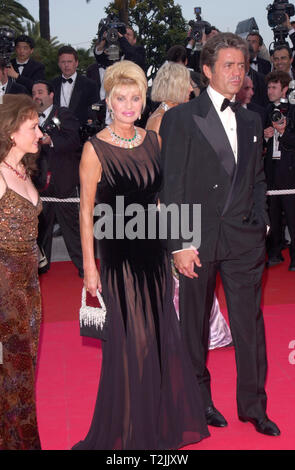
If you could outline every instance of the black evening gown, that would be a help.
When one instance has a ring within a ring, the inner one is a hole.
[[[85,439],[74,446],[75,450],[103,449],[108,450],[176,449],[198,441],[209,435],[204,415],[198,384],[189,358],[182,342],[178,321],[173,304],[173,285],[170,262],[160,239],[129,239],[122,236],[122,228],[117,222],[122,222],[124,210],[118,202],[117,196],[124,196],[124,206],[131,204],[140,204],[142,209],[140,223],[147,229],[149,203],[155,207],[162,180],[160,165],[160,151],[156,134],[152,131],[148,131],[142,143],[133,149],[120,148],[102,141],[95,136],[90,140],[103,167],[102,178],[98,186],[97,199],[100,204],[109,204],[113,209],[114,217],[108,216],[114,223],[114,240],[102,239],[99,243],[103,295],[107,309],[108,323],[107,341],[103,343],[103,360],[97,399],[90,429]],[[131,216],[124,221],[126,229]]]

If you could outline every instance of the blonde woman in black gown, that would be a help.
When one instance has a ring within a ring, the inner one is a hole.
[[[114,231],[113,239],[102,238],[99,243],[101,267],[99,276],[95,262],[93,246],[93,211],[96,194],[98,203],[112,207],[114,227],[117,221],[124,221],[126,229],[131,217],[124,217],[116,204],[118,197],[124,197],[125,208],[131,204],[141,204],[144,221],[148,220],[148,204],[157,205],[158,195],[162,182],[160,163],[160,149],[156,133],[138,128],[134,126],[145,105],[147,83],[142,69],[132,62],[122,60],[107,69],[104,82],[112,123],[85,144],[80,167],[81,193],[81,231],[84,267],[84,285],[94,297],[97,289],[102,291],[107,309],[108,321],[108,336],[103,345],[103,360],[97,399],[90,429],[85,439],[74,446],[74,449],[115,449],[119,450],[156,449],[175,449],[196,442],[209,435],[202,409],[201,398],[192,367],[182,342],[177,318],[173,305],[171,268],[166,253],[158,239],[132,239]]]

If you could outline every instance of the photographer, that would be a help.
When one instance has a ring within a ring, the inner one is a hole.
[[[114,44],[118,45],[119,51],[118,60],[129,60],[135,63],[145,70],[145,51],[144,47],[136,44],[136,33],[132,28],[128,26],[126,27],[120,23],[116,23],[113,18],[114,23],[110,23],[110,27],[117,24],[122,26],[117,28],[117,42],[114,37]],[[107,41],[108,33],[108,23],[106,23],[105,30],[100,36],[101,36],[96,45],[94,50],[94,54],[98,64],[102,67],[105,68],[113,63],[114,61],[110,59],[108,52],[108,39]]]
[[[295,106],[289,104],[286,95],[289,87],[290,77],[287,72],[275,71],[266,76],[268,96],[271,103],[268,108],[268,123],[264,131],[264,137],[266,141],[265,170],[268,190],[274,190],[295,189]],[[295,271],[295,194],[289,194],[287,195],[277,195],[269,196],[268,200],[270,223],[270,229],[267,248],[268,254],[268,267],[276,265],[282,262],[283,258],[281,253],[282,247],[283,219],[282,214],[284,213],[291,240],[290,249],[290,261],[289,271]]]
[[[80,149],[79,126],[79,120],[66,108],[53,105],[54,97],[54,91],[52,85],[45,81],[37,81],[33,86],[32,92],[34,101],[39,107],[39,126],[44,134],[41,140],[41,151],[38,161],[39,173],[35,179],[36,186],[42,196],[58,198],[75,198],[78,194]],[[83,268],[79,226],[79,207],[77,203],[43,202],[43,210],[39,218],[39,228],[38,245],[43,248],[48,261],[47,265],[38,272],[42,273],[47,272],[50,266],[53,231],[55,221],[59,224],[69,255],[79,272],[79,276],[83,278]]]
[[[188,63],[187,66],[194,71],[201,73],[200,66],[200,56],[202,48],[208,39],[216,35],[220,32],[215,26],[211,26],[208,22],[202,20],[201,16],[201,7],[195,8],[196,20],[194,21],[190,21],[189,24],[191,28],[188,32],[186,47]]]

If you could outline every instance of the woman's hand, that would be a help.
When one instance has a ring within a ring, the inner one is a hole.
[[[97,290],[97,288],[101,294],[102,290],[102,287],[101,283],[100,276],[96,267],[94,268],[88,269],[84,269],[84,286],[86,289],[91,295],[91,296],[96,297]]]

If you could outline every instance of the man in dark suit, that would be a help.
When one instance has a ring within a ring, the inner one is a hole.
[[[238,415],[241,420],[253,423],[257,431],[269,435],[275,436],[280,434],[279,428],[266,416],[266,394],[264,389],[267,366],[263,315],[260,308],[261,292],[261,282],[265,259],[265,240],[268,217],[266,209],[266,188],[262,156],[262,126],[258,115],[235,105],[232,101],[242,85],[248,53],[247,45],[240,37],[230,33],[221,33],[208,40],[202,51],[202,70],[211,85],[197,98],[173,108],[165,113],[161,127],[164,185],[160,199],[166,206],[174,203],[181,213],[183,207],[188,207],[190,212],[190,228],[195,225],[195,204],[201,204],[201,245],[196,247],[194,233],[191,240],[183,230],[182,219],[180,225],[180,237],[168,237],[168,249],[173,253],[174,263],[180,274],[180,290],[179,294],[181,326],[200,385],[207,423],[221,428],[227,425],[225,418],[214,406],[211,394],[210,375],[206,365],[208,346],[209,320],[216,283],[216,275],[220,273],[226,295],[231,331],[236,352],[237,374],[237,393]],[[199,249],[199,256],[194,249]]]
[[[78,73],[77,70],[79,64],[76,50],[70,46],[64,46],[59,49],[58,56],[58,64],[62,74],[54,79],[52,83],[54,88],[54,104],[60,106],[68,108],[78,119],[81,126],[85,125],[89,119],[95,119],[95,113],[92,111],[91,106],[99,101],[98,86],[94,81]]]
[[[45,81],[38,81],[33,86],[33,99],[39,107],[39,125],[44,134],[41,144],[41,150],[38,161],[40,172],[34,181],[42,197],[60,198],[76,198],[78,194],[77,188],[79,183],[79,177],[78,173],[80,154],[79,121],[68,109],[53,105],[54,92],[50,83]],[[83,277],[83,267],[79,225],[79,205],[75,202],[43,202],[43,210],[39,218],[39,228],[38,243],[43,249],[48,261],[42,272],[46,272],[50,266],[52,242],[54,223],[58,222],[70,257],[78,270],[80,277]],[[58,119],[55,124],[53,118]]]
[[[291,79],[289,73],[276,71],[269,74],[266,78],[268,86],[268,94],[271,103],[268,108],[268,121],[265,126],[264,135],[267,142],[267,149],[265,159],[265,171],[268,190],[274,190],[295,189],[295,106],[289,106],[284,118],[277,122],[272,121],[273,112],[275,108],[280,109],[281,105],[280,100],[285,97]],[[269,196],[268,201],[270,221],[270,229],[267,246],[268,256],[268,267],[274,266],[280,263],[284,260],[281,253],[283,242],[282,238],[284,225],[283,224],[283,213],[284,213],[291,240],[290,247],[290,260],[289,271],[295,271],[295,194],[287,194],[285,195],[275,195]]]
[[[25,35],[21,35],[16,38],[15,45],[16,58],[12,59],[11,64],[12,65],[8,70],[8,76],[15,80],[17,84],[24,86],[28,91],[31,95],[33,83],[37,80],[45,79],[45,68],[43,64],[32,59],[31,56],[34,51],[34,43],[33,39]]]
[[[261,123],[263,128],[265,127],[267,116],[267,112],[265,108],[256,104],[252,102],[252,100],[254,93],[254,89],[252,79],[248,76],[246,74],[240,91],[236,95],[236,101],[240,102],[243,107],[252,111],[256,112],[260,115],[261,119]]]
[[[250,65],[255,71],[260,73],[266,76],[271,70],[271,63],[258,55],[259,51],[263,44],[263,39],[258,32],[250,32],[247,37],[247,41],[249,45],[250,57]]]
[[[7,94],[28,94],[28,90],[23,86],[15,82],[12,78],[8,76],[8,68],[5,66],[0,66],[0,95]]]

